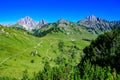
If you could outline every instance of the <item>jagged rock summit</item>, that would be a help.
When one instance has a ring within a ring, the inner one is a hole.
[[[37,25],[40,26],[42,26],[48,23],[44,20],[40,20],[42,21],[39,21]]]
[[[92,15],[90,16],[89,16],[84,19],[77,22],[79,24],[77,25],[82,25],[88,27],[109,27],[111,25],[109,24],[110,22],[101,18],[97,17],[93,15]]]
[[[93,15],[86,17],[86,20],[91,21],[97,21],[97,17]]]
[[[21,19],[17,21],[17,25],[18,24],[22,26],[27,30],[30,30],[34,28],[37,24],[33,19],[28,16],[26,17]]]
[[[104,19],[97,17],[93,15],[92,15],[90,16],[89,16],[84,19],[78,21],[77,24],[73,22],[63,19],[60,19],[56,22],[55,22],[57,26],[61,28],[62,27],[64,27],[66,31],[67,30],[69,29],[67,28],[71,28],[71,29],[75,27],[73,26],[84,27],[84,29],[88,30],[88,31],[96,34],[96,33],[98,34],[105,31],[112,30],[114,29],[114,25],[116,25],[120,26],[120,21],[108,21]],[[31,18],[28,16],[24,17],[26,18],[20,18],[22,19],[18,20],[16,24],[12,25],[9,26],[13,27],[22,28],[27,30],[30,31],[34,29],[40,29],[44,26],[45,27],[44,25],[48,24],[47,26],[49,26],[49,24],[44,20],[38,21],[40,22],[35,21]],[[54,23],[49,23],[54,26],[56,26],[52,24]]]
[[[104,19],[97,17],[93,15],[87,17],[86,18],[81,20],[76,23],[81,26],[87,26],[85,27],[89,28],[90,31],[94,33],[95,29],[97,30],[97,29],[101,31],[112,30],[114,25],[115,24]]]
[[[40,27],[48,23],[44,20],[42,20],[39,22],[34,21],[33,19],[28,16],[26,16],[26,17],[21,19],[17,21],[17,25],[18,24],[22,26],[27,30],[31,30],[39,26]]]

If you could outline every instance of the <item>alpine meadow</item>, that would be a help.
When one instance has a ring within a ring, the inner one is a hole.
[[[98,1],[94,0],[90,2],[89,0],[83,1],[72,0],[68,2],[69,1],[57,0],[59,1],[49,0],[42,1],[36,0],[21,0],[15,1],[10,0],[6,1],[1,1],[0,9],[2,10],[0,16],[0,80],[120,80],[120,18],[120,14],[118,6],[119,1],[115,0],[105,1]],[[90,13],[95,14],[94,16]]]

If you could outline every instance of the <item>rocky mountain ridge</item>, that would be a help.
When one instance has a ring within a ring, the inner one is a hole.
[[[114,29],[114,25],[120,26],[120,21],[110,21],[97,17],[93,15],[92,15],[90,16],[89,16],[84,19],[78,21],[77,24],[80,26],[85,26],[90,32],[95,33],[103,32],[109,30],[113,30]]]
[[[26,30],[31,30],[37,27],[40,27],[48,23],[44,20],[42,20],[38,22],[34,21],[33,19],[28,16],[24,18],[23,18],[19,20],[18,20],[16,24],[23,26]]]
[[[78,25],[79,27],[83,27],[89,31],[90,32],[95,33],[93,34],[98,34],[105,31],[112,30],[114,29],[114,25],[116,25],[120,27],[120,21],[110,21],[103,19],[99,17],[97,17],[93,15],[92,15],[90,16],[89,16],[84,19],[78,21],[77,23],[62,19],[58,20],[57,22],[51,23],[50,24],[55,24],[53,23],[59,24],[56,26],[66,27],[66,29],[70,26],[72,26],[74,24]],[[34,21],[33,19],[28,16],[26,16],[26,17],[19,20],[18,20],[16,24],[20,25],[21,26],[25,29],[29,31],[33,30],[34,29],[39,29],[43,26],[48,24],[45,20],[42,20],[38,22]]]

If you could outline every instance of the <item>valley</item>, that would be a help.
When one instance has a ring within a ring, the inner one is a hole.
[[[0,0],[0,11],[0,80],[120,80],[120,9],[119,4],[120,6],[120,0]]]
[[[44,67],[45,62],[48,61],[49,61],[51,67],[58,66],[60,65],[56,63],[56,60],[59,56],[64,57],[68,63],[70,59],[75,61],[69,62],[74,66],[75,66],[79,63],[80,57],[82,53],[82,49],[89,44],[89,42],[82,40],[82,36],[83,37],[85,38],[84,34],[80,34],[80,37],[76,37],[75,35],[71,35],[69,36],[63,33],[59,32],[55,33],[56,32],[48,33],[46,36],[42,37],[35,37],[22,30],[16,30],[14,29],[1,26],[0,28],[0,32],[2,30],[4,30],[4,33],[0,33],[0,52],[1,56],[0,57],[0,67],[1,71],[0,72],[0,76],[13,77],[17,78],[21,78],[22,76],[23,71],[27,70],[30,76],[33,76],[34,72],[36,72],[41,71]],[[69,57],[69,55],[68,53],[71,48],[75,49],[74,46],[78,48],[78,50],[76,50],[75,55],[77,57],[73,58]],[[63,43],[61,48],[63,48],[64,52],[64,54],[59,47],[59,43],[63,42],[61,43]],[[96,38],[92,38],[90,39],[94,39]]]
[[[18,80],[25,80],[29,79],[32,80],[36,80],[43,79],[41,80],[48,79],[52,80],[55,79],[62,79],[60,80],[67,79],[75,79],[79,80],[80,79],[84,79],[84,77],[89,78],[86,75],[88,75],[89,75],[89,73],[85,73],[84,72],[85,71],[88,72],[87,67],[88,67],[88,69],[94,68],[92,70],[94,70],[99,67],[98,72],[105,74],[108,67],[105,67],[105,71],[99,66],[96,65],[91,62],[87,64],[87,60],[90,61],[91,59],[96,60],[100,58],[101,60],[101,56],[97,55],[96,52],[101,53],[102,51],[98,49],[105,49],[101,47],[103,47],[107,45],[103,45],[97,46],[99,42],[98,42],[94,45],[94,41],[98,38],[99,41],[99,35],[103,35],[107,34],[108,36],[104,37],[100,42],[105,39],[109,39],[112,35],[115,36],[112,32],[117,34],[118,36],[115,40],[119,38],[119,34],[115,32],[114,32],[117,28],[119,31],[119,25],[116,26],[114,25],[105,26],[112,23],[110,23],[94,16],[90,16],[88,17],[84,20],[77,23],[62,19],[61,19],[56,22],[52,23],[48,23],[43,20],[39,23],[36,22],[31,18],[27,16],[27,17],[20,19],[17,23],[10,26],[6,26],[0,25],[0,79],[11,80],[13,79]],[[84,74],[87,74],[82,76],[82,70]],[[93,55],[94,52],[96,56]],[[90,75],[92,77],[90,78],[94,78],[94,77]],[[94,72],[90,74],[93,74],[95,73]],[[108,44],[106,40],[105,42]],[[92,67],[96,66],[96,68]],[[104,75],[104,77],[106,76],[108,75]],[[92,44],[93,46],[91,47]],[[93,51],[92,53],[90,52]],[[78,71],[81,70],[80,72]],[[109,72],[111,75],[110,71]],[[109,78],[111,77],[106,77]]]

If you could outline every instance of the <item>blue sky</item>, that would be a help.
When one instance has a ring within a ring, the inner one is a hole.
[[[42,19],[44,19],[48,22],[54,22],[61,18],[75,22],[76,22],[81,19],[85,18],[87,16],[94,14],[96,16],[109,20],[120,20],[120,10],[119,3],[120,5],[120,0],[0,0],[0,23],[13,23],[20,19],[21,18],[26,17],[24,16],[29,16],[35,20],[38,21]]]

